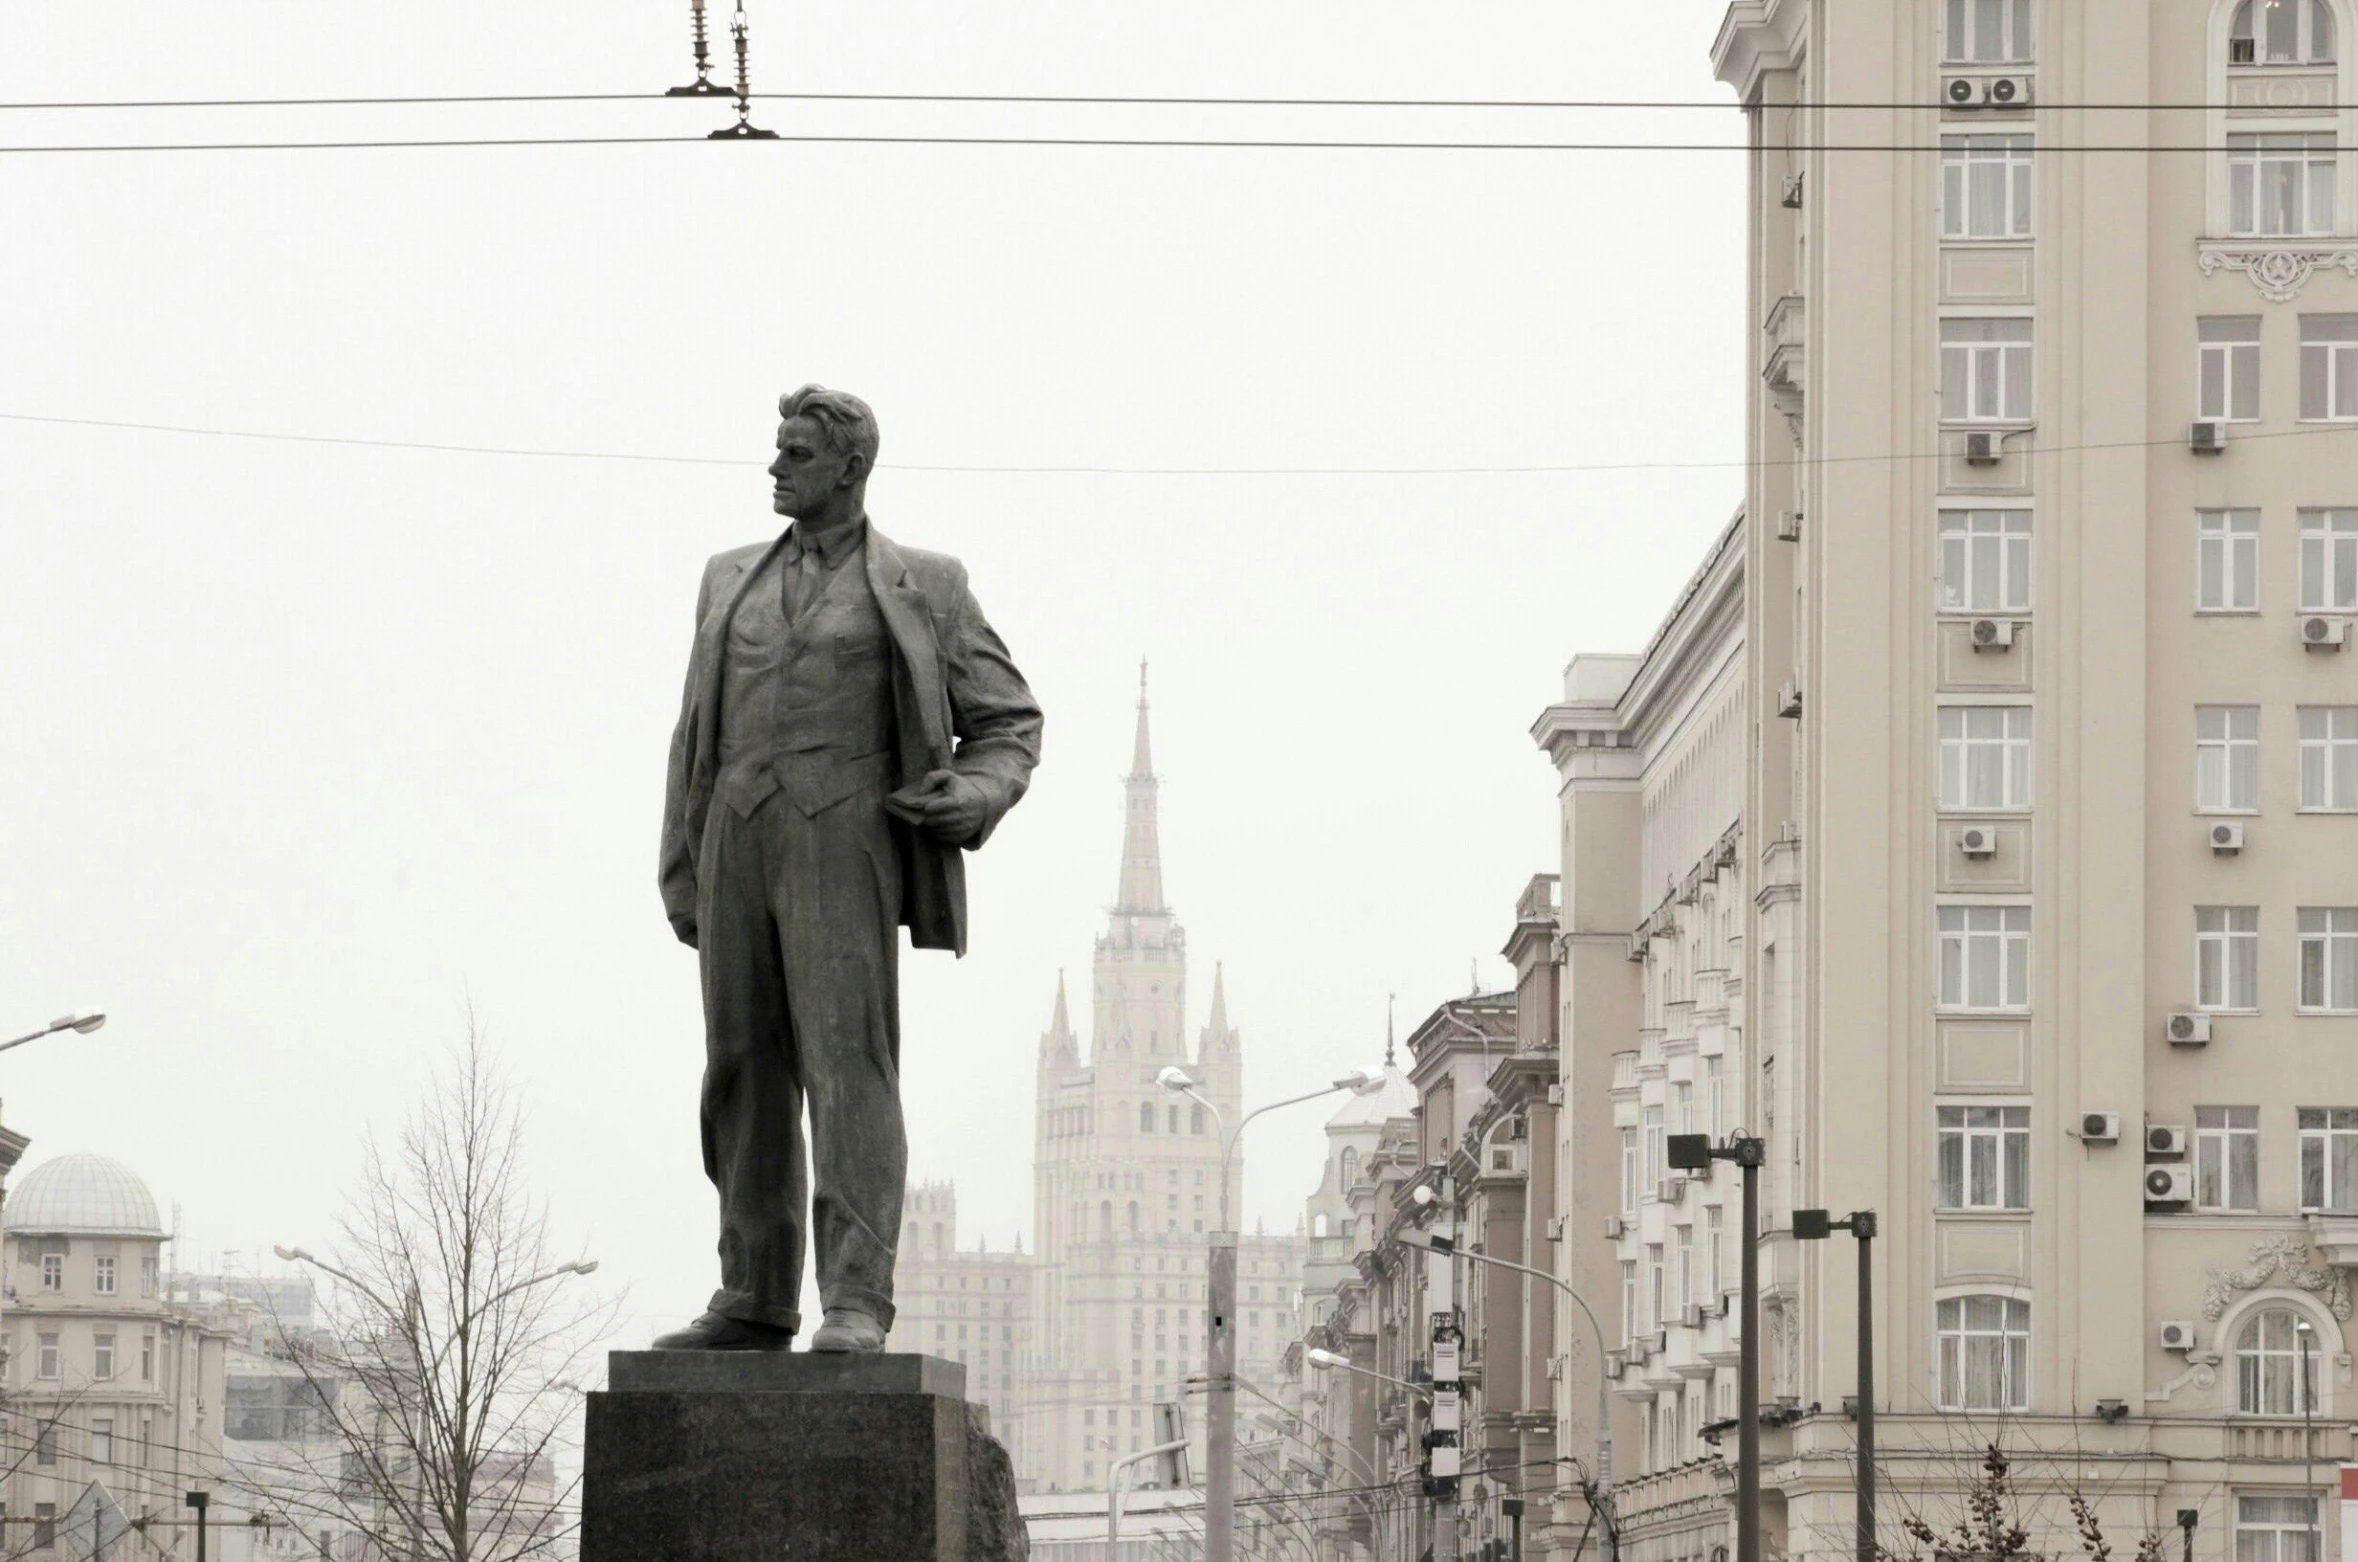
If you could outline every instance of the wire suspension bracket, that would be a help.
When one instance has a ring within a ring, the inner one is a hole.
[[[726,95],[728,90],[709,79],[711,65],[708,33],[706,0],[691,0],[692,45],[696,68],[696,79],[692,84],[668,89],[666,96],[689,97]]]
[[[731,27],[736,67],[736,105],[738,118],[735,125],[708,133],[708,139],[778,139],[777,132],[751,126],[749,119],[751,97],[749,74],[748,41],[748,22],[743,0],[737,0]]]

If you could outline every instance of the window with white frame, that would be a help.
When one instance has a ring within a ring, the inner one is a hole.
[[[1972,134],[1941,137],[1943,237],[1951,240],[2029,238],[2032,233],[2033,191],[2033,141],[2028,134]]]
[[[2335,32],[2332,12],[2327,0],[2241,0],[2230,22],[2228,63],[2232,66],[2291,66],[2333,63],[2335,56]]]
[[[2203,812],[2250,812],[2258,808],[2258,706],[2198,706],[2195,713],[2197,757],[2196,809]]]
[[[2034,59],[2033,0],[1947,0],[1945,40],[1947,64],[2026,64]]]
[[[2025,1009],[2029,1004],[2029,969],[2030,907],[2017,905],[1944,905],[1938,908],[1940,954],[1939,1003],[1943,1008],[1982,1010]]]
[[[2195,908],[2197,955],[2196,1008],[2204,1010],[2249,1011],[2258,1009],[2258,907],[2243,906],[2210,906]]]
[[[1939,804],[1949,810],[2022,809],[2031,804],[2031,707],[2023,705],[1949,705],[1938,708]]]
[[[1723,1249],[1724,1222],[1722,1206],[1713,1205],[1706,1208],[1706,1251],[1708,1295],[1716,1297],[1725,1292]]]
[[[1695,1264],[1694,1231],[1691,1223],[1678,1225],[1675,1229],[1677,1261],[1677,1291],[1678,1303],[1682,1311],[1695,1303]]]
[[[2304,907],[2299,909],[2299,1006],[2305,1010],[2328,1012],[2358,1012],[2358,907]]]
[[[95,1292],[101,1295],[114,1295],[117,1288],[117,1258],[112,1255],[101,1255],[94,1258]]]
[[[2308,1212],[2358,1213],[2358,1108],[2301,1108],[2297,1110],[2301,1210]]]
[[[2315,1498],[2303,1496],[2237,1494],[2235,1509],[2234,1562],[2319,1562],[2317,1547],[2318,1531]]]
[[[1936,1302],[1936,1334],[1938,1353],[1937,1403],[1944,1410],[2027,1410],[2029,1302],[1999,1295],[1980,1294],[1946,1299]]]
[[[2020,613],[2030,609],[2031,512],[2024,509],[1944,510],[1939,517],[1938,581],[1939,607],[1943,612]]]
[[[2020,1210],[2029,1208],[2029,1108],[2025,1106],[1985,1105],[1944,1105],[1937,1108],[1939,1177],[1941,1208],[1956,1210]]]
[[[2305,706],[2298,709],[2300,764],[2299,807],[2304,810],[2327,811],[2358,810],[2358,706]]]
[[[1622,1211],[1625,1216],[1635,1216],[1640,1195],[1640,1172],[1638,1130],[1631,1125],[1620,1128],[1622,1172]]]
[[[2259,1149],[2259,1109],[2255,1106],[2198,1106],[2195,1110],[2195,1208],[2217,1212],[2256,1211]]]
[[[2358,421],[2358,315],[2304,315],[2301,319],[2300,379],[2301,385],[2300,418],[2305,421]]]
[[[1952,317],[1941,321],[1941,416],[1948,421],[2028,422],[2032,409],[2032,321],[2025,317]]]
[[[2259,531],[2259,512],[2255,509],[2198,511],[2198,610],[2209,612],[2248,612],[2257,610]]]
[[[2241,237],[2325,236],[2333,233],[2335,217],[2336,136],[2329,132],[2280,132],[2228,135],[2229,233]]]
[[[1634,1260],[1623,1260],[1621,1264],[1623,1325],[1625,1340],[1634,1339],[1641,1330],[1641,1321],[1638,1314],[1638,1266]]]
[[[2289,1416],[2313,1413],[2317,1408],[2315,1358],[2318,1346],[2314,1338],[2301,1341],[2301,1316],[2291,1308],[2263,1308],[2246,1317],[2236,1336],[2237,1410],[2243,1414]]]
[[[1724,1131],[1725,1105],[1725,1082],[1724,1057],[1719,1054],[1703,1058],[1706,1088],[1706,1132],[1714,1144],[1719,1143]]]
[[[2254,316],[2205,317],[2198,320],[2198,417],[2208,420],[2255,421],[2260,418],[2260,376],[2261,318]]]
[[[64,1256],[56,1251],[41,1254],[41,1290],[49,1292],[61,1292]]]
[[[1683,1135],[1694,1133],[1694,1096],[1692,1084],[1687,1082],[1679,1082],[1672,1085],[1673,1110],[1672,1121],[1675,1125],[1675,1132]]]
[[[1643,1125],[1645,1188],[1659,1198],[1667,1177],[1664,1109],[1659,1106],[1647,1106],[1642,1109],[1641,1120]]]
[[[1647,1327],[1649,1331],[1662,1328],[1665,1320],[1665,1270],[1664,1247],[1659,1242],[1645,1245],[1648,1275],[1648,1302]]]
[[[2358,610],[2358,508],[2338,508],[2300,511],[2300,605],[2302,612],[2346,612]]]

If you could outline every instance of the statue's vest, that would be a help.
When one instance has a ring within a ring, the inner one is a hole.
[[[897,784],[890,638],[859,559],[846,559],[796,620],[787,621],[782,584],[786,560],[780,554],[741,597],[726,635],[716,797],[743,818],[776,790],[808,817],[865,789],[879,800]]]

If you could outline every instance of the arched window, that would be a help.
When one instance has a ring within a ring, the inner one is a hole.
[[[1100,1231],[1102,1236],[1111,1237],[1114,1231],[1112,1205],[1110,1201],[1102,1201],[1100,1208]]]
[[[1199,1135],[1204,1133],[1206,1129],[1206,1113],[1204,1107],[1200,1104],[1193,1104],[1191,1108],[1191,1132]]]
[[[2027,1410],[2028,1333],[2030,1309],[2027,1301],[1996,1295],[1972,1295],[1941,1300],[1935,1305],[1938,1354],[1938,1407],[1949,1410]]]
[[[2312,1330],[2304,1341],[2301,1315],[2289,1308],[2267,1308],[2250,1315],[2236,1336],[2237,1409],[2245,1414],[2290,1416],[2316,1412],[2316,1358],[2321,1346]]]
[[[937,1255],[946,1251],[944,1225],[939,1222],[935,1222],[932,1227],[933,1246]]]
[[[1152,1102],[1140,1102],[1139,1127],[1141,1133],[1153,1133],[1155,1125],[1155,1116]]]
[[[1320,1212],[1314,1217],[1312,1233],[1315,1238],[1326,1238],[1329,1233],[1329,1218],[1326,1213]]]
[[[2229,32],[2229,65],[2287,66],[2329,64],[2335,60],[2334,17],[2328,0],[2243,0],[2234,13]]]
[[[1168,1108],[1168,1131],[1175,1136],[1180,1130],[1180,1117],[1179,1108],[1174,1104]]]
[[[1357,1184],[1359,1167],[1358,1159],[1355,1149],[1346,1148],[1341,1156],[1339,1182],[1340,1190],[1346,1191]]]
[[[1136,1199],[1128,1202],[1127,1208],[1128,1228],[1133,1234],[1141,1229],[1141,1215],[1140,1206]]]

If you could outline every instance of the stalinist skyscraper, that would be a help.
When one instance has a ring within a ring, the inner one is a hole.
[[[1088,1051],[1074,1032],[1062,979],[1036,1061],[1034,1248],[1028,1260],[1030,1336],[1014,1389],[1018,1474],[1032,1490],[1102,1488],[1110,1460],[1151,1445],[1155,1402],[1185,1401],[1190,1432],[1201,1445],[1202,1397],[1187,1393],[1186,1378],[1203,1372],[1206,1238],[1220,1224],[1220,1130],[1209,1112],[1155,1084],[1162,1068],[1182,1066],[1231,1125],[1240,1115],[1244,1086],[1241,1035],[1228,1021],[1222,978],[1215,967],[1208,1022],[1188,1046],[1186,935],[1165,898],[1147,700],[1142,670],[1117,893],[1094,953]],[[1239,1374],[1257,1385],[1267,1383],[1289,1336],[1304,1251],[1299,1232],[1239,1237]],[[942,1285],[929,1245],[904,1242],[899,1290],[905,1311],[890,1348],[942,1351],[908,1306]],[[1243,1225],[1245,1170],[1241,1149],[1231,1172],[1231,1220]]]

